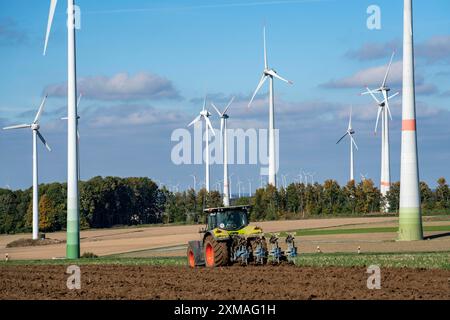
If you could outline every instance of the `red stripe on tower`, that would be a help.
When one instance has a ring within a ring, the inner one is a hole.
[[[416,120],[414,119],[410,120],[403,120],[402,123],[402,131],[416,131]]]

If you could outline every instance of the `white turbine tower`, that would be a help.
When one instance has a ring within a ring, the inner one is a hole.
[[[81,170],[80,165],[80,151],[79,147],[80,143],[80,133],[78,127],[80,116],[77,115],[77,151],[78,149],[77,156],[78,175],[78,181],[80,181]],[[81,92],[78,97],[77,104],[77,112],[78,110],[82,96]],[[68,120],[68,117],[62,117],[61,120]]]
[[[414,58],[412,0],[404,0],[404,19],[403,42],[403,61],[402,116],[401,160],[400,195],[399,222],[399,239],[409,241],[423,239],[423,233],[421,213],[421,203],[419,177],[419,172],[416,125],[415,104]]]
[[[353,145],[358,151],[358,148],[353,136],[355,134],[355,130],[352,127],[352,109],[351,107],[348,127],[346,133],[338,140],[336,144],[340,144],[338,143],[343,140],[346,136],[349,136],[350,152],[350,181],[354,180],[354,160]]]
[[[223,112],[220,112],[216,106],[212,102],[211,104],[221,118],[221,124],[220,128],[221,138],[221,143],[223,150],[223,161],[224,169],[223,167],[224,172],[223,183],[223,198],[224,206],[229,206],[230,204],[229,178],[228,177],[228,149],[227,126],[227,120],[229,117],[227,112],[234,99],[234,96],[225,108]]]
[[[79,209],[78,168],[77,124],[77,110],[76,106],[77,94],[76,67],[75,13],[75,0],[67,0],[67,46],[68,61],[67,65],[68,69],[68,92],[67,96],[68,100],[68,160],[67,191],[67,223],[66,256],[71,259],[76,259],[80,257]],[[57,0],[51,0],[46,34],[44,48],[44,56],[46,53],[48,42],[56,7]]]
[[[266,44],[266,37],[265,26],[263,30],[264,46],[264,67],[263,74],[259,83],[248,105],[249,108],[256,95],[264,83],[269,77],[269,172],[268,183],[276,187],[276,163],[275,165],[276,158],[275,149],[276,151],[275,142],[275,135],[274,102],[274,77],[289,84],[293,84],[293,82],[285,79],[278,75],[276,71],[268,66],[268,62]]]
[[[391,96],[389,94],[390,89],[387,85],[387,80],[390,70],[395,53],[393,52],[382,83],[379,89],[371,90],[367,87],[367,91],[361,94],[370,94],[377,104],[378,108],[377,117],[375,127],[375,134],[377,131],[380,115],[381,115],[382,138],[381,155],[381,176],[380,189],[383,196],[390,190],[390,154],[389,131],[389,118],[392,120],[391,112],[389,106],[389,100],[398,95],[398,92]],[[382,100],[378,99],[375,94],[379,94],[382,93]]]
[[[32,123],[30,124],[24,124],[6,127],[5,126],[4,130],[18,129],[28,128],[32,130],[33,152],[33,197],[32,208],[33,212],[32,221],[32,239],[37,241],[39,230],[39,214],[38,173],[38,159],[37,140],[38,136],[39,138],[49,151],[51,151],[51,149],[42,135],[39,131],[40,128],[39,121],[43,111],[47,96],[45,96]]]
[[[205,130],[206,148],[205,153],[206,151],[205,164],[206,168],[205,177],[205,187],[207,192],[211,191],[210,190],[210,167],[209,163],[210,159],[209,146],[209,128],[214,136],[215,136],[214,130],[209,119],[211,115],[207,109],[206,108],[206,97],[205,97],[203,106],[202,110],[198,116],[187,126],[191,126],[199,121],[203,118],[205,122]]]
[[[196,184],[197,186],[196,175],[194,174],[192,174],[189,176],[193,178],[193,189],[195,193],[196,191]]]

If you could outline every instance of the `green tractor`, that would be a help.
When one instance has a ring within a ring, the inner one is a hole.
[[[188,263],[190,267],[200,266],[213,267],[226,266],[235,263],[240,263],[244,265],[251,264],[249,263],[265,265],[270,257],[275,262],[279,262],[288,258],[295,257],[297,252],[294,243],[294,238],[288,235],[289,243],[288,243],[287,257],[278,245],[278,239],[275,235],[270,238],[271,250],[267,250],[267,243],[262,229],[256,226],[249,225],[248,217],[250,209],[250,206],[234,206],[229,207],[210,208],[203,211],[207,214],[207,224],[206,228],[201,230],[202,235],[201,240],[193,241],[189,241],[187,252]]]

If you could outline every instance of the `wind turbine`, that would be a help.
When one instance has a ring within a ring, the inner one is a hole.
[[[248,179],[249,189],[249,197],[253,196],[252,195],[252,180],[250,179]]]
[[[68,92],[67,96],[68,100],[68,160],[67,193],[67,223],[66,256],[70,259],[78,259],[80,256],[80,233],[79,229],[80,219],[79,211],[78,160],[77,129],[77,109],[76,105],[77,95],[76,66],[76,51],[75,28],[75,0],[67,0],[67,22],[68,48],[67,52],[68,56]],[[57,3],[57,0],[51,0],[49,13],[43,54],[45,55]]]
[[[209,133],[208,129],[210,129],[213,135],[215,136],[214,130],[209,119],[210,115],[211,116],[210,112],[206,109],[206,95],[205,97],[203,107],[199,115],[187,126],[189,127],[201,120],[203,118],[205,122],[205,126],[206,146],[206,152],[205,167],[206,165],[205,183],[206,191],[209,192],[210,190],[210,170],[209,172],[210,168],[209,162],[210,158],[209,149]]]
[[[229,177],[228,179],[229,181],[229,186],[230,200],[231,200],[233,196],[232,191],[232,182],[231,178],[236,174],[232,173]]]
[[[282,176],[284,189],[288,188],[287,187],[287,182],[286,177],[289,175],[287,174],[283,174]]]
[[[302,171],[304,179],[305,186],[309,185],[308,184],[308,175],[310,174],[304,171]]]
[[[421,204],[417,141],[415,99],[414,64],[413,18],[412,13],[412,0],[404,0],[403,53],[402,114],[401,163],[400,186],[399,225],[399,240],[403,240],[407,241],[423,239],[423,233],[421,211]]]
[[[268,183],[276,187],[276,174],[275,170],[276,166],[275,161],[275,130],[274,107],[274,87],[273,83],[275,78],[280,80],[289,84],[293,84],[293,82],[285,79],[278,75],[276,71],[268,66],[268,62],[266,44],[266,31],[265,26],[263,30],[264,46],[264,68],[262,76],[258,85],[248,105],[249,108],[258,92],[267,79],[269,79],[269,172]]]
[[[242,181],[240,181],[239,176],[237,180],[238,194],[238,198],[241,198],[241,189]]]
[[[314,177],[316,174],[316,172],[312,172],[314,173],[309,173],[309,175],[311,178],[311,185],[314,185]]]
[[[358,151],[358,148],[353,136],[355,134],[355,130],[352,127],[352,108],[351,106],[349,121],[347,130],[345,134],[338,140],[336,144],[340,144],[338,143],[343,140],[346,136],[349,136],[350,150],[350,181],[354,180],[354,162],[353,149],[353,145]]]
[[[37,140],[38,137],[48,150],[51,151],[51,149],[45,139],[42,135],[39,130],[40,128],[39,121],[43,111],[47,96],[45,96],[42,101],[37,113],[32,123],[30,124],[24,124],[6,127],[3,130],[7,130],[28,128],[32,130],[33,152],[33,195],[32,208],[33,212],[32,221],[32,239],[37,241],[39,230],[39,209],[38,170],[38,159]]]
[[[197,185],[196,180],[196,175],[194,174],[189,175],[193,178],[193,186],[195,192],[196,190],[196,183]]]
[[[389,100],[399,94],[398,92],[389,97],[390,88],[387,85],[387,80],[390,70],[395,53],[393,52],[382,83],[380,87],[374,90],[371,90],[366,86],[367,91],[361,94],[370,94],[378,106],[378,109],[375,127],[375,134],[377,131],[380,115],[381,115],[382,130],[381,163],[381,180],[380,187],[382,195],[385,196],[390,188],[390,155],[389,132],[389,121],[388,117],[392,120],[391,112],[389,106]],[[378,99],[375,94],[380,94],[381,92],[383,100]]]
[[[223,182],[224,180],[223,187],[223,198],[224,206],[229,206],[230,204],[229,179],[228,181],[228,149],[227,126],[227,121],[229,117],[227,112],[234,99],[233,97],[225,108],[223,112],[220,112],[216,106],[212,102],[211,104],[218,114],[221,120],[220,132],[221,136],[221,143],[223,150],[223,161],[224,169],[223,175],[224,173]]]

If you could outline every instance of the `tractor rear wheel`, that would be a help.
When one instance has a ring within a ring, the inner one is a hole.
[[[207,267],[216,267],[228,265],[229,261],[229,253],[228,246],[226,241],[218,241],[211,236],[209,236],[204,240],[205,259],[205,263]]]

